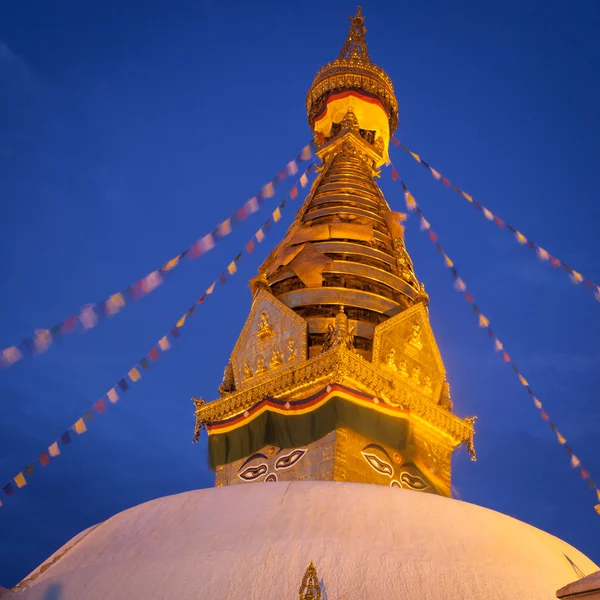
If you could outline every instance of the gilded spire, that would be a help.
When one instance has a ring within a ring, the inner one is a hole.
[[[367,30],[364,24],[364,19],[362,15],[362,10],[359,5],[354,17],[350,16],[351,27],[349,33],[338,58],[349,60],[361,60],[370,62],[370,58],[365,38],[365,34]]]

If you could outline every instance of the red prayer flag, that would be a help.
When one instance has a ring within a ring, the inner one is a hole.
[[[279,180],[285,180],[287,176],[287,168],[279,172],[278,177]]]
[[[452,187],[452,185],[450,181],[444,177],[442,175],[442,182],[448,187]]]
[[[500,218],[496,217],[494,217],[494,220],[498,227],[503,228],[505,224],[504,223]]]
[[[289,194],[289,195],[291,199],[295,199],[296,198],[298,194],[298,190],[296,185],[294,185],[291,190]]]
[[[581,475],[583,479],[585,479],[589,478],[589,474],[582,466],[581,469]]]
[[[559,267],[561,266],[561,262],[557,259],[551,256],[550,261],[553,267]]]
[[[247,252],[250,254],[254,251],[255,247],[254,240],[252,239],[247,243],[246,248]]]
[[[106,412],[107,408],[105,401],[102,397],[101,399],[94,404],[94,407],[98,414],[102,414],[102,413]]]
[[[61,327],[61,331],[64,333],[72,333],[78,321],[79,317],[80,316],[76,315],[69,318],[64,321]]]
[[[196,304],[202,304],[205,300],[207,296],[207,294],[205,293],[197,300]]]
[[[394,137],[392,137],[392,141],[396,147],[400,146],[400,142]]]
[[[48,452],[43,452],[38,458],[41,465],[45,467],[46,466],[50,463],[50,459],[47,453]]]
[[[474,299],[472,295],[468,292],[465,293],[465,298],[469,303],[473,303],[474,301]]]
[[[157,361],[159,358],[159,353],[157,348],[155,347],[151,349],[149,353],[150,358],[154,361]]]
[[[430,229],[429,234],[430,240],[435,243],[437,240],[438,239],[436,234],[431,230]]]
[[[392,168],[392,180],[394,181],[398,180],[399,176],[398,172],[397,171],[393,166]]]
[[[506,363],[510,362],[510,356],[505,352],[503,352],[503,358]]]
[[[541,416],[543,420],[548,421],[549,419],[549,417],[547,413],[542,409],[541,412]]]

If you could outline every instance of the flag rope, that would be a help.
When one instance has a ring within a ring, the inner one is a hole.
[[[597,513],[600,514],[600,490],[590,476],[589,472],[582,465],[580,460],[574,453],[564,436],[560,433],[527,381],[506,350],[503,343],[497,338],[491,326],[488,318],[482,313],[473,296],[468,290],[464,280],[460,277],[455,265],[439,242],[438,236],[431,227],[431,223],[426,219],[420,207],[392,163],[392,177],[394,181],[399,181],[403,188],[406,207],[409,212],[416,212],[420,219],[420,229],[428,234],[429,240],[435,245],[438,252],[443,258],[445,266],[450,269],[454,282],[454,288],[464,295],[465,300],[472,305],[473,311],[477,318],[479,327],[485,329],[492,340],[496,351],[500,352],[505,363],[509,364],[521,384],[525,388],[539,412],[542,420],[546,421],[555,435],[559,444],[564,448],[570,458],[571,466],[578,469],[583,480],[587,480],[590,488],[595,492],[598,503],[594,507]]]
[[[149,294],[161,285],[166,277],[175,269],[184,257],[193,260],[213,249],[216,242],[231,233],[233,225],[242,222],[250,215],[258,211],[266,200],[275,195],[275,189],[280,182],[298,173],[298,165],[313,158],[315,145],[311,142],[303,148],[296,158],[288,163],[273,179],[263,186],[257,194],[248,200],[227,219],[217,225],[215,229],[172,258],[160,267],[131,285],[100,302],[84,306],[80,312],[71,316],[50,329],[35,329],[32,337],[24,339],[19,343],[0,350],[0,369],[10,367],[26,356],[36,356],[46,352],[56,338],[79,331],[84,332],[96,326],[101,320],[117,314],[128,302],[135,301]]]
[[[245,254],[253,254],[256,243],[262,243],[274,224],[280,220],[289,200],[294,200],[298,195],[297,183],[273,211],[270,216],[244,246],[242,250],[219,276],[181,317],[168,333],[161,338],[144,357],[137,362],[110,390],[97,401],[41,454],[1,488],[5,496],[9,497],[27,484],[26,476],[34,476],[36,464],[45,467],[55,458],[61,454],[61,449],[72,442],[72,432],[81,435],[87,431],[88,425],[94,421],[97,415],[104,415],[110,405],[118,402],[121,395],[128,391],[131,383],[135,383],[143,378],[142,373],[150,369],[151,364],[157,361],[162,353],[167,352],[180,335],[180,331],[187,319],[193,315],[197,306],[202,304],[214,291],[218,283],[225,286],[227,279],[237,273],[237,265]],[[303,189],[309,184],[308,176],[313,170],[314,164],[313,160],[299,179],[299,184]]]
[[[436,180],[441,181],[447,187],[451,188],[482,213],[487,220],[494,223],[500,228],[509,231],[515,238],[520,245],[525,246],[535,251],[540,260],[548,263],[555,268],[561,268],[568,273],[572,282],[576,285],[582,283],[593,292],[595,299],[600,303],[600,286],[553,255],[537,244],[526,237],[518,230],[510,225],[493,213],[487,208],[473,199],[471,195],[467,193],[455,185],[438,171],[433,168],[416,153],[411,150],[395,138],[392,138],[393,143],[411,155],[414,160],[424,166],[432,175]]]

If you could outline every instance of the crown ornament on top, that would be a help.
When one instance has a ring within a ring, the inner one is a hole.
[[[339,55],[338,59],[362,60],[370,62],[370,58],[365,38],[367,30],[364,24],[364,19],[362,15],[362,8],[358,6],[355,16],[350,16],[349,19],[351,23],[351,29]]]

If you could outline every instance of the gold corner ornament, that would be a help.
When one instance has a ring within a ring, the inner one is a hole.
[[[202,408],[206,403],[204,399],[192,396],[191,399],[193,401],[195,408],[195,419],[196,419],[194,432],[193,443],[197,443],[199,439],[201,430],[205,425],[205,420],[202,416]]]
[[[322,597],[322,593],[318,579],[318,575],[313,561],[312,560],[304,575],[299,591],[299,600],[321,600]]]

